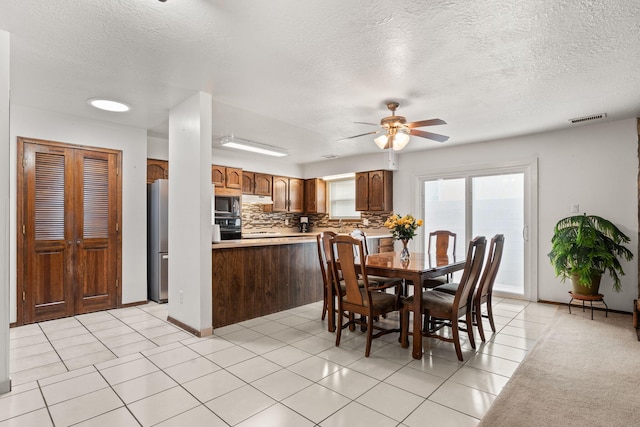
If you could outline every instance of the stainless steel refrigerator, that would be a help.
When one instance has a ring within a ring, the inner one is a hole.
[[[148,276],[148,298],[159,303],[168,301],[168,184],[168,180],[164,179],[158,179],[149,185],[148,194]]]

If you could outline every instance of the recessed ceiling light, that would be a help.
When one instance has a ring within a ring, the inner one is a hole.
[[[88,99],[89,104],[94,107],[102,110],[114,112],[127,112],[130,108],[129,106],[123,103],[111,100],[98,98]]]

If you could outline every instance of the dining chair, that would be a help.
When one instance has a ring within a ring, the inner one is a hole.
[[[359,229],[355,229],[350,233],[351,237],[355,238],[363,242],[364,256],[366,257],[369,253],[366,234],[363,230]],[[379,285],[384,285],[391,284],[398,281],[398,279],[372,275],[368,276],[369,283],[375,282]],[[360,254],[356,253],[356,257]]]
[[[332,266],[332,254],[330,239],[338,235],[334,232],[330,231],[324,231],[317,234],[317,242],[320,265],[323,278],[324,287],[323,292],[323,310],[321,320],[324,320],[328,311],[330,290],[336,289],[335,282],[340,292],[335,295],[344,295],[345,291],[345,284],[343,279],[339,273],[336,277]],[[358,287],[364,287],[364,281],[360,278],[358,278]],[[372,279],[368,282],[372,285],[376,286],[380,283]]]
[[[336,294],[341,295],[338,299],[338,322],[336,330],[336,346],[340,345],[342,329],[349,327],[353,330],[356,324],[366,328],[367,338],[365,356],[369,357],[371,349],[371,343],[373,339],[392,332],[401,332],[401,327],[388,329],[374,323],[374,318],[399,310],[402,306],[401,297],[402,282],[399,280],[387,285],[372,285],[368,279],[366,264],[362,259],[357,259],[357,254],[364,254],[364,247],[361,240],[348,236],[336,236],[330,239],[332,255],[331,255],[334,277],[342,277],[345,288],[342,295],[338,282],[334,281],[336,288]],[[387,293],[386,289],[396,287],[395,293]],[[348,322],[343,324],[343,316],[348,317]],[[357,318],[353,315],[358,313],[363,317]],[[364,286],[359,286],[361,280]],[[379,331],[374,335],[373,330]]]
[[[323,306],[321,320],[325,319],[328,309],[329,290],[332,289],[333,285],[332,271],[329,265],[329,261],[327,257],[331,253],[325,249],[325,240],[328,244],[329,239],[337,235],[336,233],[329,231],[319,232],[317,236],[317,244],[320,267],[323,279],[324,288],[323,291]]]
[[[422,313],[414,313],[414,316],[423,314],[425,319],[423,331],[413,331],[413,334],[421,333],[425,336],[454,343],[458,360],[463,361],[460,339],[459,319],[464,315],[467,325],[472,325],[472,296],[480,276],[484,259],[486,240],[485,236],[479,236],[470,241],[465,261],[465,265],[459,285],[454,296],[444,292],[427,291],[422,293]],[[401,342],[404,348],[408,345],[408,334],[409,315],[414,303],[413,296],[405,299],[401,313]],[[452,327],[452,338],[445,337],[436,332],[445,326]],[[466,328],[471,346],[475,349],[475,343],[472,326]]]
[[[473,310],[474,320],[473,325],[477,326],[482,341],[485,342],[485,338],[484,329],[482,321],[483,317],[488,318],[492,331],[496,332],[493,316],[492,307],[492,291],[501,261],[504,244],[504,234],[496,234],[491,240],[482,276],[476,289],[473,298]],[[458,287],[458,283],[449,283],[434,288],[433,291],[444,292],[454,295]],[[483,315],[481,308],[486,302],[487,315]]]
[[[447,258],[451,254],[455,254],[456,248],[456,233],[446,230],[437,230],[429,233],[427,251],[428,255],[435,255],[436,261],[440,258]],[[452,281],[453,273],[428,279],[423,282],[423,288],[432,288]],[[451,251],[448,250],[451,246]]]

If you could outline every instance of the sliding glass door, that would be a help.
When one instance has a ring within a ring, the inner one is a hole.
[[[424,231],[424,252],[427,252],[428,232],[436,230],[448,230],[457,234],[456,256],[465,256],[467,242],[475,236],[482,235],[487,237],[487,241],[496,234],[505,234],[505,246],[501,265],[494,288],[494,292],[531,299],[536,293],[527,284],[527,273],[531,267],[527,261],[528,243],[528,235],[527,220],[530,215],[529,191],[527,185],[528,178],[527,169],[520,170],[516,168],[508,171],[499,170],[452,174],[446,177],[437,178],[423,177],[421,181],[423,191],[422,216],[425,222]]]

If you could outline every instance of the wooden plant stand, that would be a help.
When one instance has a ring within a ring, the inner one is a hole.
[[[571,304],[574,299],[582,301],[582,305],[583,313],[585,310],[585,301],[589,301],[591,309],[591,320],[593,320],[593,303],[594,301],[603,303],[605,307],[605,317],[608,317],[608,306],[604,301],[603,294],[591,295],[585,295],[574,293],[572,291],[568,291],[571,296],[571,299],[569,303],[569,312],[571,315]]]

